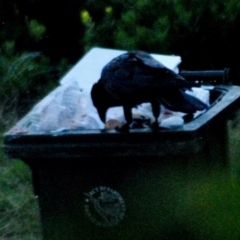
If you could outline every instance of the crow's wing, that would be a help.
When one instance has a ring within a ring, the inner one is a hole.
[[[199,111],[207,109],[208,107],[207,105],[197,98],[186,93],[182,90],[171,90],[173,91],[166,92],[162,94],[161,93],[161,97],[159,97],[160,102],[167,108],[173,111],[178,111],[186,113],[193,113],[199,110]]]
[[[143,67],[139,69],[137,73],[147,77],[152,76],[152,80],[157,81],[156,85],[160,84],[161,87],[168,88],[168,87],[173,88],[171,87],[179,88],[183,88],[200,87],[200,85],[196,83],[186,81],[183,77],[177,74],[173,71],[169,69],[164,65],[158,61],[149,54],[143,51],[134,51],[136,52],[132,52],[139,61],[141,63],[148,69],[147,73],[146,74],[146,69]],[[160,83],[158,82],[161,81]]]
[[[134,58],[135,57],[138,59],[145,65],[152,68],[161,68],[166,69],[166,66],[164,65],[160,62],[154,58],[148,53],[143,51],[133,51],[135,52],[131,52],[130,54],[134,54]]]
[[[140,95],[143,97],[151,94],[151,96],[160,94],[158,93],[165,89],[169,89],[190,88],[196,85],[189,82],[185,81],[185,79],[166,67],[155,59],[149,54],[141,51],[136,51],[134,52],[126,53],[119,56],[115,58],[106,65],[103,69],[101,75],[101,79],[107,91],[115,98],[120,99],[124,99],[129,97],[130,95],[134,98],[141,98]]]

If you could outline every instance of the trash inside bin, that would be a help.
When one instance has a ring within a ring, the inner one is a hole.
[[[180,125],[159,130],[155,132],[147,127],[133,129],[127,134],[123,134],[114,130],[102,131],[103,125],[94,118],[86,123],[90,123],[95,127],[91,128],[85,125],[79,128],[70,127],[77,122],[72,122],[74,113],[63,104],[70,105],[66,100],[72,101],[67,95],[71,90],[76,100],[79,96],[75,86],[70,86],[65,83],[40,102],[35,108],[4,135],[4,148],[7,156],[20,159],[29,165],[32,170],[34,190],[39,200],[44,239],[102,239],[106,240],[119,239],[159,239],[167,234],[165,225],[170,224],[174,227],[174,217],[164,208],[174,200],[168,195],[168,185],[164,180],[166,166],[184,169],[187,178],[187,171],[192,170],[200,163],[209,168],[214,165],[228,166],[228,144],[225,131],[228,118],[240,105],[240,87],[231,85],[221,85],[205,89],[207,91],[210,108],[205,113],[200,113],[193,119],[187,119]],[[51,121],[49,126],[48,119],[40,119],[44,111],[52,115],[54,121],[54,114],[64,112],[61,124]],[[71,79],[71,84],[75,84],[75,75],[81,73],[75,68],[63,78],[62,83],[67,79]],[[90,55],[92,61],[96,60],[94,53],[98,49],[94,49],[79,62],[80,66]],[[101,55],[108,55],[112,51],[103,49]],[[90,103],[81,99],[86,105]],[[91,64],[87,71],[91,72]],[[113,50],[114,54],[120,53]],[[83,89],[81,93],[85,94]]]

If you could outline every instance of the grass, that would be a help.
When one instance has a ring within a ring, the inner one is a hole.
[[[169,185],[173,184],[174,193],[173,194],[176,200],[171,207],[171,213],[175,215],[175,220],[179,229],[174,232],[171,228],[169,231],[173,231],[174,238],[177,239],[181,236],[192,236],[185,239],[223,239],[230,240],[239,239],[240,233],[240,183],[239,185],[240,164],[239,160],[240,156],[240,150],[239,146],[240,138],[240,115],[233,121],[229,121],[228,130],[231,160],[231,171],[233,178],[229,178],[229,174],[218,172],[202,178],[194,177],[192,181],[186,183],[183,176],[178,176],[173,173],[169,174],[167,181]],[[11,160],[6,158],[2,151],[0,151],[0,239],[7,240],[38,240],[42,239],[38,204],[37,200],[34,196],[31,181],[31,173],[29,168],[25,164],[18,160]],[[171,222],[172,227],[176,226]],[[180,188],[175,186],[181,186]]]
[[[22,162],[18,160],[11,160],[6,158],[1,148],[0,153],[0,239],[5,240],[37,240],[41,239],[40,219],[37,199],[34,197],[31,181],[31,173],[29,168]],[[3,131],[1,131],[1,137],[0,141],[2,146],[2,135]]]

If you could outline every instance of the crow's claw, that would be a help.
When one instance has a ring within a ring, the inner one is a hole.
[[[130,126],[129,128],[129,124],[126,123],[124,124],[120,127],[117,126],[115,129],[119,132],[120,132],[124,133],[129,132]]]

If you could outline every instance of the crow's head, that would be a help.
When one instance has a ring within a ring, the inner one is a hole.
[[[106,90],[104,86],[101,81],[100,79],[98,82],[93,85],[91,92],[91,96],[93,104],[96,108],[98,112],[98,114],[102,122],[105,123],[106,119],[106,113],[108,109],[108,108],[121,105],[119,103],[119,102],[114,99]]]

